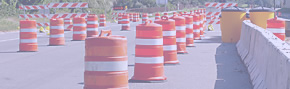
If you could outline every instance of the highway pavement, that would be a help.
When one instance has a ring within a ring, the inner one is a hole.
[[[19,49],[19,32],[14,32],[0,33],[0,89],[83,89],[84,65],[84,56],[85,52],[84,41],[72,41],[72,31],[65,31],[66,46],[48,46],[48,35],[41,33],[38,34],[38,41],[39,47],[38,52],[17,52]],[[180,65],[172,66],[165,66],[165,76],[168,78],[166,82],[162,83],[129,83],[129,88],[132,89],[253,89],[249,79],[249,76],[245,67],[241,61],[236,49],[235,44],[221,43],[221,33],[219,29],[215,29],[215,31],[207,32],[202,40],[195,41],[195,47],[188,47],[187,50],[190,54],[178,54],[178,60],[180,61]],[[122,26],[115,23],[107,23],[108,27],[98,29],[111,29],[114,36],[115,35],[119,35],[126,36],[128,40],[128,51],[129,63],[128,67],[129,73],[129,79],[133,76],[134,70],[135,39],[136,25],[141,23],[139,22],[135,22],[131,24],[131,31],[120,31]]]

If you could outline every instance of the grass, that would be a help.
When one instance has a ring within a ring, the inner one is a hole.
[[[1,18],[0,21],[0,32],[3,32],[14,31],[18,30],[19,24],[18,20],[19,21],[17,18]]]

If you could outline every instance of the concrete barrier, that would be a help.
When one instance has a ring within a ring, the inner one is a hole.
[[[286,32],[286,37],[290,37],[290,20],[286,20],[285,25],[286,23],[286,28],[285,26]]]
[[[252,89],[290,89],[290,46],[286,43],[282,41],[275,36],[270,32],[260,27],[253,24],[248,20],[247,20],[243,22],[240,40],[239,41],[236,46],[237,46],[238,53],[240,54],[241,58],[248,70],[250,77],[252,83],[254,88]]]

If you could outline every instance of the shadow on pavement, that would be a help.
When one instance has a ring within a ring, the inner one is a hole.
[[[208,36],[210,37],[205,37],[201,39],[203,40],[194,40],[195,43],[221,43],[222,41],[221,40],[221,36]]]
[[[236,46],[235,45],[237,44],[229,43],[223,43],[217,48],[215,57],[217,66],[217,79],[215,85],[215,89],[252,89],[252,86],[250,82],[250,78],[246,68],[241,60],[241,59],[237,52]]]

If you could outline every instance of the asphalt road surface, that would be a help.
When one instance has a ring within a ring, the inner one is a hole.
[[[47,35],[43,33],[38,33],[38,43],[39,47],[38,52],[17,52],[19,49],[19,32],[0,33],[0,89],[83,89],[84,65],[84,56],[85,52],[84,41],[72,41],[72,31],[65,32],[66,46],[48,46],[48,41],[49,39]],[[249,76],[245,67],[241,61],[236,49],[235,44],[222,43],[220,32],[216,27],[215,31],[207,32],[202,40],[195,41],[195,47],[186,48],[189,54],[178,54],[178,60],[180,61],[180,65],[172,66],[165,66],[165,76],[168,78],[166,82],[162,83],[129,83],[129,88],[132,89],[252,89],[252,86],[250,82]],[[127,37],[128,41],[129,79],[133,76],[134,67],[135,35],[136,25],[141,23],[139,22],[131,23],[131,31],[120,31],[121,25],[114,23],[107,23],[108,26],[100,29],[111,29],[114,36],[115,35],[122,35]]]

